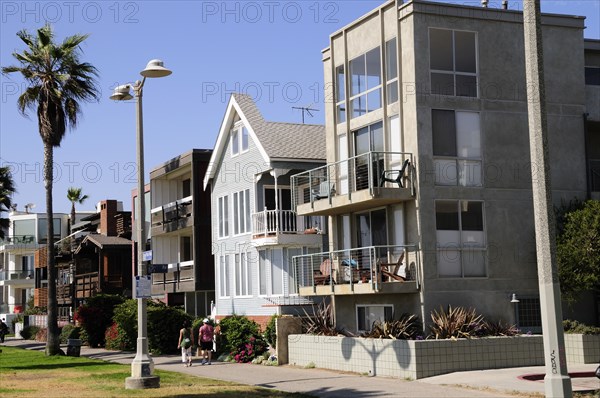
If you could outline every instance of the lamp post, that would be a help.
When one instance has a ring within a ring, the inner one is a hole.
[[[139,73],[144,77],[141,81],[116,87],[110,99],[121,101],[133,99],[129,89],[133,89],[136,100],[136,111],[137,127],[136,131],[137,151],[137,170],[138,184],[136,224],[137,234],[137,272],[140,279],[147,274],[143,262],[143,255],[145,238],[144,161],[142,96],[144,84],[147,78],[158,78],[170,75],[173,72],[165,68],[161,60],[155,59],[149,62],[144,70]],[[145,297],[137,297],[138,303],[138,334],[136,355],[131,364],[131,377],[126,378],[125,385],[126,389],[136,389],[157,388],[161,385],[159,376],[153,375],[154,363],[149,355],[147,335],[147,305]]]

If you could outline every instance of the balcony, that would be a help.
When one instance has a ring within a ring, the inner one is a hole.
[[[7,285],[19,288],[34,288],[33,270],[28,271],[18,270],[5,270],[0,272],[0,286]]]
[[[299,295],[307,296],[370,294],[381,294],[416,293],[420,290],[421,272],[419,251],[417,245],[403,245],[401,246],[374,246],[297,256],[293,257],[294,277],[297,282]]]
[[[412,200],[415,194],[413,157],[412,153],[390,152],[369,152],[348,159],[330,164],[292,176],[292,200],[298,215],[333,215],[354,212],[405,201]]]
[[[314,218],[309,216],[298,216],[297,213],[291,210],[265,210],[251,215],[252,225],[252,236],[254,245],[283,245],[287,244],[310,245],[319,245],[323,237],[317,231],[319,230],[312,228],[316,225],[320,225],[320,220],[314,220]]]
[[[95,295],[100,292],[100,288],[99,277],[98,272],[94,272],[86,274],[75,275],[75,297],[78,299],[84,299]]]
[[[36,241],[35,236],[31,235],[13,235],[0,240],[0,250],[20,252],[18,251],[25,251],[34,250],[38,248],[39,246]]]
[[[192,216],[193,210],[193,201],[192,196],[188,196],[188,197],[166,204],[156,207],[151,210],[151,234],[154,236],[160,234],[172,232],[194,225]]]

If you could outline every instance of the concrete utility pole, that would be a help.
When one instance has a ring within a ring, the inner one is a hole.
[[[548,160],[549,154],[547,142],[547,122],[546,115],[541,22],[540,0],[523,0],[523,15],[528,111],[531,161],[533,166],[532,173],[532,182],[538,275],[545,361],[545,395],[550,398],[559,397],[572,397],[571,381],[567,371],[560,294],[560,287],[557,273],[555,227],[552,198],[550,169]]]

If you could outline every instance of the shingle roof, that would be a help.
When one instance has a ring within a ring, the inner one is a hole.
[[[97,246],[101,248],[105,246],[132,246],[132,241],[124,238],[113,236],[107,236],[99,234],[91,234],[86,236],[85,240],[89,240]]]
[[[290,159],[303,159],[326,160],[325,126],[321,125],[302,124],[265,121],[252,98],[248,95],[235,93],[233,96],[256,134],[260,142],[270,158],[275,159],[279,158]]]

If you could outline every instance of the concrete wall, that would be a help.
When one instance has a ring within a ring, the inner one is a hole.
[[[311,363],[320,368],[354,372],[367,375],[417,379],[458,371],[479,370],[512,367],[539,366],[544,364],[543,342],[541,336],[496,337],[477,339],[443,340],[396,340],[304,335],[290,335],[288,339],[289,349],[289,363],[298,366],[305,366]],[[596,363],[592,362],[581,362],[588,350],[597,355],[600,336],[582,336],[594,339],[593,351],[576,342],[579,335],[573,335],[573,342],[566,345],[568,364]]]

